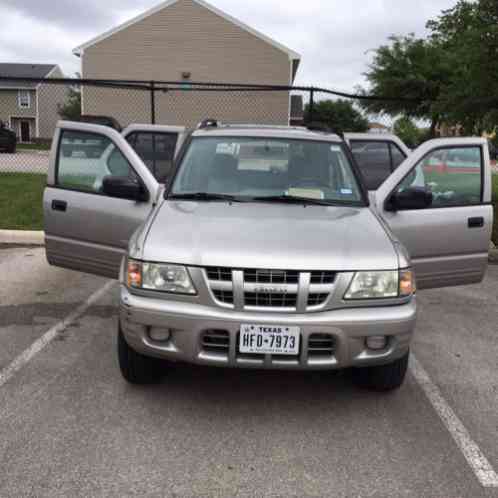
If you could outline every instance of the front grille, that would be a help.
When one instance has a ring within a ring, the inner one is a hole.
[[[247,292],[244,294],[245,300],[245,305],[255,307],[278,307],[295,308],[297,303],[297,294],[273,293],[267,293]]]
[[[219,290],[213,290],[214,295],[217,300],[223,303],[229,304],[233,304],[234,300],[233,292],[231,291]]]
[[[229,332],[224,330],[218,330],[215,329],[206,331],[203,335],[201,345],[203,350],[207,352],[216,353],[228,354],[230,341]]]
[[[312,273],[311,271],[310,282],[312,284],[329,284],[334,283],[335,279],[335,272],[329,271],[313,271]]]
[[[297,312],[318,311],[325,306],[334,287],[336,273],[328,270],[311,272],[292,270],[260,269],[236,269],[221,267],[206,267],[205,272],[209,287],[215,300],[218,304],[238,309],[269,308],[274,308],[273,311],[293,311]]]
[[[207,274],[209,280],[218,281],[232,281],[232,270],[228,268],[220,267],[210,267],[206,269]]]
[[[328,294],[322,293],[319,293],[315,294],[309,294],[308,299],[308,306],[310,307],[322,305],[327,299],[328,298]]]
[[[244,272],[244,278],[245,282],[256,283],[292,284],[297,284],[299,281],[299,271],[273,270],[268,270],[246,269]]]
[[[335,341],[334,337],[328,334],[322,333],[314,333],[309,336],[308,341],[308,357],[327,356],[332,356],[335,352]]]

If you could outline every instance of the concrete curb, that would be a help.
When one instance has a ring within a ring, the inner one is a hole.
[[[45,245],[44,232],[42,231],[35,231],[13,230],[0,230],[0,245],[28,245],[43,246]]]

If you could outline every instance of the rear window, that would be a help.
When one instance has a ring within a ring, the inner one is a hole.
[[[134,149],[159,183],[165,183],[171,174],[178,137],[178,133],[132,132],[126,139]]]
[[[402,151],[391,141],[369,141],[353,140],[351,143],[351,150],[361,172],[367,189],[370,190],[376,190],[403,161],[406,157]]]

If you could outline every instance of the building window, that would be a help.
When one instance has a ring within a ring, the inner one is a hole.
[[[29,109],[31,106],[31,97],[29,91],[23,90],[19,90],[18,97],[18,102],[19,108],[24,109]]]

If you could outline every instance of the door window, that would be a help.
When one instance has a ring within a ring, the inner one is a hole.
[[[105,136],[87,132],[64,130],[61,135],[57,163],[57,174],[56,182],[59,187],[96,193],[102,193],[102,186],[104,177],[108,176],[131,177],[138,182],[138,177],[122,153],[109,138]]]
[[[353,155],[361,171],[365,185],[368,190],[376,190],[392,172],[390,151],[388,142],[380,141],[351,141],[351,148]]]
[[[432,208],[443,207],[476,205],[482,203],[482,151],[479,146],[467,147],[445,148],[433,151],[420,161],[414,170],[402,181],[396,190],[399,192],[411,187],[424,187],[432,192],[433,196]]]
[[[173,164],[178,137],[178,134],[174,133],[134,132],[127,136],[127,140],[143,161],[159,183],[165,183],[171,172]]]
[[[389,145],[390,147],[392,165],[392,169],[393,171],[406,159],[406,155],[398,148],[398,146],[391,142]]]

